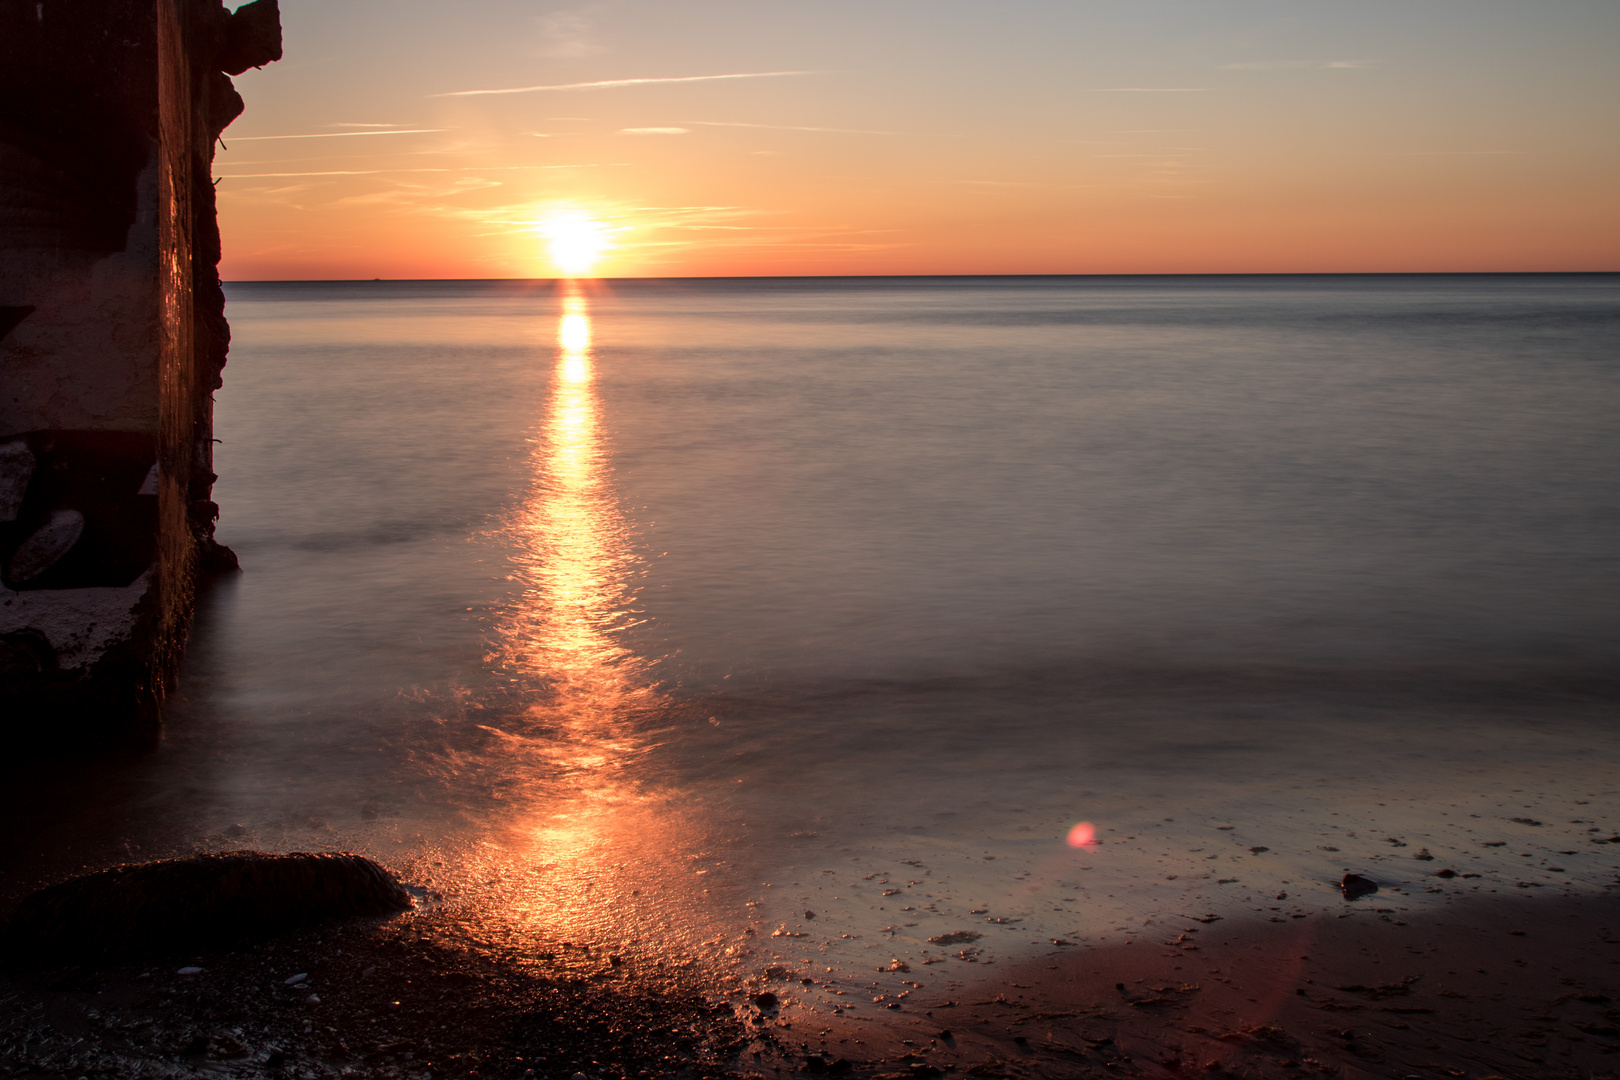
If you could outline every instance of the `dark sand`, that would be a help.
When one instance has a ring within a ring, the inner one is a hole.
[[[652,952],[613,954],[584,942],[509,942],[478,935],[453,907],[293,934],[224,952],[99,971],[61,970],[14,975],[0,986],[0,1068],[7,1077],[458,1077],[631,1077],[775,1076],[781,1074],[1025,1076],[1462,1077],[1613,1077],[1620,1068],[1620,902],[1620,897],[1459,899],[1441,910],[1407,917],[1374,895],[1332,914],[1251,922],[1190,920],[1133,945],[1054,946],[1046,956],[1017,967],[988,966],[950,1002],[910,996],[876,1001],[855,986],[777,984],[778,1003],[761,1007],[744,986],[706,984],[700,969]],[[295,990],[283,981],[308,972],[308,986]],[[200,975],[178,975],[180,965],[201,966]]]

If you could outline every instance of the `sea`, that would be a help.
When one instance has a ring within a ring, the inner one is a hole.
[[[1149,940],[1190,919],[1275,919],[1334,911],[1345,872],[1367,875],[1402,912],[1462,893],[1536,898],[1596,894],[1616,882],[1620,819],[1620,274],[1013,277],[229,283],[232,349],[216,404],[218,533],[243,567],[205,592],[159,747],[128,760],[38,762],[9,784],[4,862],[15,884],[132,860],[231,848],[363,851],[400,872],[424,908],[451,906],[518,951],[561,939],[665,956],[728,985],[793,984],[850,1013],[979,978],[1056,949]]]

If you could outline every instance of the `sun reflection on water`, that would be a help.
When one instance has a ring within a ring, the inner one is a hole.
[[[603,941],[654,937],[669,944],[698,940],[705,891],[681,860],[701,828],[682,795],[657,781],[653,756],[678,711],[650,671],[651,659],[637,648],[631,633],[645,621],[636,602],[644,570],[632,521],[622,508],[613,482],[611,437],[600,396],[590,297],[581,285],[563,291],[556,321],[547,325],[551,375],[528,459],[529,493],[505,529],[517,594],[495,625],[496,643],[491,662],[510,682],[505,719],[484,728],[495,740],[477,767],[508,810],[493,836],[518,871],[486,913],[496,923],[511,919],[520,937]]]
[[[515,519],[517,576],[523,587],[520,599],[500,629],[504,665],[542,693],[530,713],[592,743],[613,731],[628,708],[644,704],[649,691],[638,677],[644,665],[620,636],[640,621],[634,609],[638,569],[630,532],[612,489],[596,388],[591,321],[586,295],[576,290],[564,295],[556,333],[557,350],[549,399],[531,457],[532,492]]]

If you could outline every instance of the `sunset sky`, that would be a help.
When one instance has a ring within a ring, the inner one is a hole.
[[[248,104],[217,160],[227,279],[552,277],[573,269],[603,276],[1576,270],[1620,270],[1620,4],[1612,0],[816,0],[624,0],[568,5],[502,0],[282,0],[285,59],[235,79]]]

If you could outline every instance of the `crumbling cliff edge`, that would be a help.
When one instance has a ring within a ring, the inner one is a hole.
[[[0,0],[0,702],[0,735],[9,745],[119,740],[156,730],[163,695],[180,657],[200,574],[235,568],[235,556],[214,541],[212,394],[219,387],[230,338],[217,266],[221,252],[211,168],[217,136],[244,108],[228,77],[281,58],[281,30],[276,0],[255,0],[231,12],[217,0]]]

